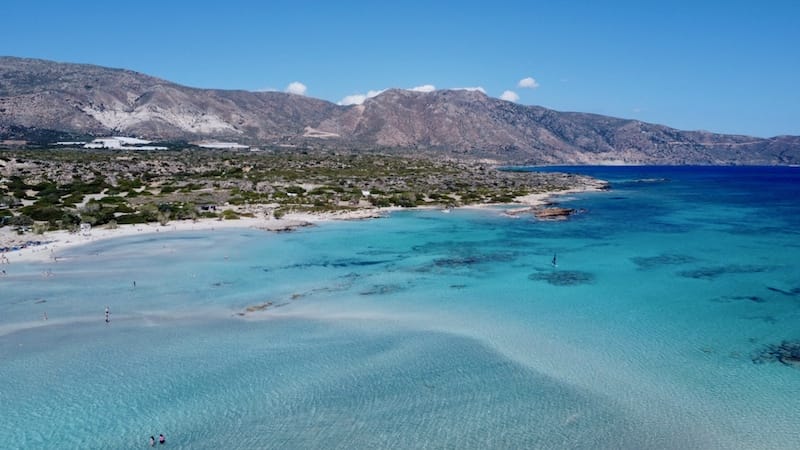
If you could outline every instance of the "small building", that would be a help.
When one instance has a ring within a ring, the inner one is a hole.
[[[225,149],[240,150],[249,149],[250,146],[232,142],[208,141],[204,141],[194,144],[198,146],[198,147],[210,149]]]
[[[80,233],[85,236],[87,236],[92,233],[91,232],[92,226],[90,223],[82,222],[79,227]]]
[[[201,205],[197,205],[197,211],[200,212],[216,212],[217,208],[215,204],[199,204]]]
[[[149,146],[151,141],[136,138],[115,136],[113,137],[98,138],[90,142],[83,145],[84,148],[91,149],[108,149],[131,150],[167,150],[167,147],[159,146]]]
[[[84,148],[91,149],[121,149],[123,145],[123,142],[115,138],[97,138],[91,142],[84,145]]]

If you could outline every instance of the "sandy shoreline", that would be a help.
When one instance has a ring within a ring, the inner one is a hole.
[[[596,192],[603,191],[608,189],[608,184],[602,180],[592,184],[587,184],[582,186],[561,191],[531,194],[516,198],[515,202],[521,204],[521,206],[507,210],[504,214],[508,216],[513,217],[540,209],[549,205],[553,202],[553,198],[573,194],[589,192]]]
[[[195,231],[236,228],[249,228],[275,232],[284,231],[332,220],[355,220],[382,217],[391,209],[368,209],[329,213],[290,213],[279,219],[272,217],[244,217],[232,220],[206,219],[171,221],[165,225],[154,223],[126,225],[119,225],[115,228],[97,227],[85,232],[71,232],[64,230],[52,231],[41,234],[27,233],[20,235],[9,227],[0,228],[0,248],[17,246],[23,248],[0,253],[0,269],[3,265],[16,262],[45,261],[57,259],[60,251],[73,247],[107,239],[141,234],[183,231]],[[36,245],[25,245],[30,242],[40,242]]]
[[[6,252],[0,254],[0,269],[3,265],[18,262],[24,262],[56,260],[62,250],[106,239],[158,232],[195,231],[235,228],[249,228],[275,232],[286,231],[332,220],[358,220],[383,217],[391,211],[403,208],[392,207],[390,208],[374,208],[326,213],[290,213],[279,219],[271,216],[251,217],[243,217],[233,220],[205,219],[178,221],[171,221],[165,225],[154,223],[126,225],[119,225],[115,228],[98,227],[86,232],[73,233],[63,230],[35,234],[30,232],[20,235],[9,227],[0,228],[0,248],[17,246],[23,248]],[[597,191],[603,189],[603,184],[583,186],[563,191],[532,194],[514,199],[520,207],[508,211],[514,214],[520,214],[547,205],[553,197],[583,192]],[[39,245],[24,245],[29,242],[39,242]]]

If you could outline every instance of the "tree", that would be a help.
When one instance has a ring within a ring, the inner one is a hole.
[[[30,217],[24,214],[20,214],[11,218],[8,223],[12,226],[18,231],[22,231],[25,227],[30,227],[34,224],[34,220]]]

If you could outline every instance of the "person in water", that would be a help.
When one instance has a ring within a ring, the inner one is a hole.
[[[152,436],[150,438],[150,446],[153,447],[155,446],[155,438],[156,437]]]
[[[160,434],[159,437],[159,444],[165,444],[165,438],[163,434]]]

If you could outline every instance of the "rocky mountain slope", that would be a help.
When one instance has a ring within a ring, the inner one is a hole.
[[[177,140],[222,139],[260,145],[292,145],[370,150],[389,149],[404,152],[422,152],[469,158],[483,158],[512,163],[566,163],[577,164],[620,163],[659,164],[800,164],[800,137],[782,136],[768,139],[694,131],[683,131],[643,122],[591,114],[562,112],[498,100],[476,91],[437,90],[430,93],[391,89],[359,105],[339,106],[323,100],[276,92],[255,92],[191,88],[127,70],[8,57],[0,59],[0,139],[29,139],[42,135],[42,131],[95,136],[118,134],[137,136],[153,140]]]

